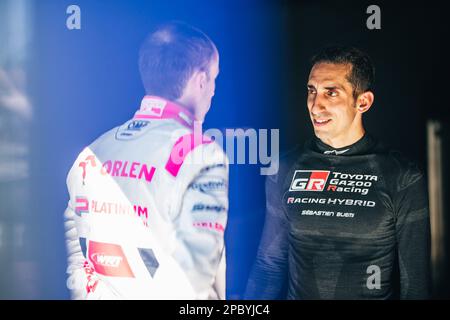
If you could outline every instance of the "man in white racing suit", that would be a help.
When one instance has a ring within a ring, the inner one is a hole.
[[[228,204],[228,162],[220,146],[201,134],[201,124],[210,106],[219,69],[218,51],[210,39],[199,30],[183,23],[173,22],[159,27],[147,37],[140,50],[139,64],[141,76],[147,93],[134,117],[120,126],[105,133],[81,152],[68,174],[67,182],[70,198],[65,214],[66,239],[68,254],[67,285],[74,299],[225,299],[225,256],[224,233],[226,227]]]

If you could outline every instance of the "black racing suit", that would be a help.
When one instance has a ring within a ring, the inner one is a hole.
[[[249,279],[245,298],[252,299],[427,299],[430,293],[430,230],[427,191],[424,177],[418,168],[398,153],[385,148],[367,133],[362,139],[350,146],[334,150],[316,138],[306,143],[303,149],[297,148],[282,159],[278,174],[267,178],[266,185],[267,211],[264,229],[255,264]]]

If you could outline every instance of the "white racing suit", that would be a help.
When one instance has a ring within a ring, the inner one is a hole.
[[[66,239],[68,254],[68,276],[67,285],[74,299],[225,299],[225,256],[224,233],[226,227],[228,206],[228,162],[222,148],[210,140],[202,136],[189,112],[174,103],[158,97],[145,96],[133,119],[105,133],[81,152],[68,174],[67,182],[70,198],[65,214]]]

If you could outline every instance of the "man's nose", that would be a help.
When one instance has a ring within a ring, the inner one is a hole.
[[[316,94],[312,102],[311,108],[310,112],[315,115],[319,114],[325,110],[326,109],[322,99],[319,94]]]

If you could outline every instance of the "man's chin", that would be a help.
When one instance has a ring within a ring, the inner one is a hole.
[[[330,131],[326,129],[328,128],[320,127],[314,127],[314,131],[316,135],[320,134],[321,135],[327,134],[328,131]]]
[[[315,136],[321,140],[323,140],[322,141],[327,139],[330,138],[330,134],[325,129],[321,128],[322,129],[315,129],[314,132]]]

